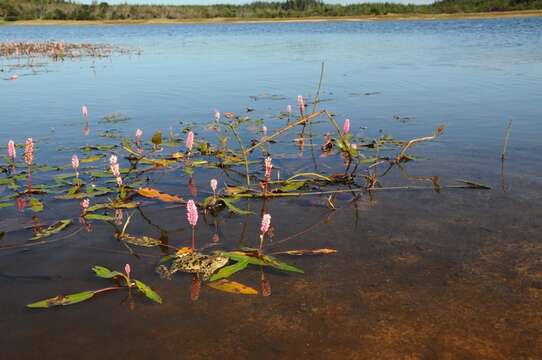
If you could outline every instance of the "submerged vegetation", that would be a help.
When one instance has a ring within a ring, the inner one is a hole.
[[[271,296],[271,287],[266,272],[272,270],[303,275],[302,269],[280,259],[285,256],[334,254],[337,250],[330,248],[294,249],[273,252],[272,248],[281,242],[268,243],[274,231],[269,203],[277,198],[321,197],[331,213],[335,210],[339,194],[349,195],[354,201],[363,195],[373,200],[378,191],[427,190],[439,192],[448,188],[489,189],[476,182],[461,180],[456,183],[442,184],[439,177],[412,177],[405,169],[406,164],[417,159],[411,153],[412,148],[421,143],[434,140],[443,134],[444,126],[439,124],[433,134],[409,140],[399,140],[383,134],[376,138],[368,138],[357,134],[350,119],[339,120],[336,115],[325,109],[318,109],[322,75],[318,89],[310,103],[301,95],[297,98],[297,111],[285,103],[284,111],[265,121],[261,118],[214,110],[214,120],[203,126],[186,126],[179,135],[171,129],[165,138],[160,129],[147,138],[139,128],[130,138],[110,131],[99,144],[87,144],[76,149],[60,149],[66,156],[66,164],[59,166],[44,165],[47,159],[40,158],[39,149],[40,141],[31,138],[6,141],[4,162],[0,166],[0,186],[8,191],[0,197],[0,214],[16,207],[21,217],[31,214],[33,226],[2,230],[2,250],[41,246],[72,237],[81,231],[91,232],[95,223],[112,226],[111,237],[127,255],[139,258],[141,251],[156,258],[155,269],[162,279],[172,279],[176,272],[192,273],[191,300],[198,300],[202,283],[225,292],[250,295]],[[139,214],[145,220],[144,208],[162,205],[191,230],[190,247],[169,243],[167,236],[156,238],[146,234],[130,233],[129,226],[134,215]],[[114,280],[116,286],[68,295],[62,295],[33,303],[28,307],[37,308],[75,304],[92,298],[97,294],[118,290],[127,289],[131,305],[131,290],[135,289],[157,303],[162,303],[161,297],[145,284],[132,278],[130,265],[126,265],[124,274],[98,265],[93,268],[97,276]],[[250,240],[236,247],[224,247],[217,230],[221,212],[233,217],[258,218],[259,230]],[[296,152],[310,151],[315,171],[292,170],[276,166],[273,156],[280,156],[285,145],[275,145],[294,131],[293,148]],[[173,181],[188,184],[190,199],[161,189],[162,175],[178,172]],[[260,290],[229,279],[250,266],[260,269]],[[66,202],[76,203],[79,209],[74,217],[61,216],[44,225],[39,217],[42,212],[62,214],[54,210]],[[386,186],[382,179],[395,167],[410,180],[429,184],[423,185]],[[211,218],[216,232],[209,243],[197,239],[200,215],[207,224]],[[209,190],[203,197],[196,185],[194,175],[198,172],[208,178]],[[88,136],[91,116],[87,105],[81,108],[83,135]],[[27,234],[27,242],[10,241],[10,232]],[[128,119],[121,114],[113,114],[94,124],[111,124],[110,119]],[[251,207],[251,201],[262,205],[258,216]],[[212,134],[209,138],[198,135],[204,133]],[[323,138],[323,142],[315,144],[317,138]],[[185,210],[186,220],[181,219]]]
[[[133,5],[127,4],[111,5],[104,1],[96,1],[89,5],[65,0],[0,0],[0,17],[7,21],[40,19],[45,20],[133,20],[166,19],[177,20],[192,19],[235,18],[289,18],[333,16],[368,16],[392,14],[430,14],[504,11],[542,9],[542,0],[445,0],[426,5],[403,4],[388,2],[372,2],[345,5],[337,4],[327,4],[318,0],[289,0],[282,2],[263,2],[259,1],[248,4],[236,5],[221,4],[213,5]]]

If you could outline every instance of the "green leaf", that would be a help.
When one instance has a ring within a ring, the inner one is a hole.
[[[266,262],[271,266],[277,269],[285,271],[300,273],[304,273],[305,272],[301,269],[288,264],[278,260],[276,258],[269,256],[264,256],[263,259]]]
[[[124,276],[124,274],[117,271],[112,271],[105,267],[96,265],[92,269],[96,274],[99,277],[108,279],[113,278],[117,276]]]
[[[30,201],[30,207],[33,212],[39,212],[43,211],[44,207],[43,203],[38,200],[39,199],[31,198]]]
[[[96,294],[92,291],[86,291],[78,293],[64,296],[62,295],[40,301],[27,305],[27,307],[32,308],[47,308],[55,306],[64,306],[76,304],[90,299]]]
[[[244,269],[248,266],[248,260],[244,259],[232,265],[221,268],[218,272],[210,277],[210,281],[214,281],[225,278],[229,277],[235,273]]]
[[[93,220],[110,221],[114,221],[115,219],[114,217],[100,214],[87,214],[83,217],[88,220]]]
[[[4,203],[0,203],[0,209],[3,208],[9,207],[13,206],[13,203],[12,203],[2,202]]]
[[[142,282],[138,280],[135,280],[136,285],[139,290],[140,291],[148,298],[156,302],[161,304],[162,302],[162,298],[154,291],[148,286]]]
[[[41,239],[47,237],[49,237],[60,232],[69,226],[72,222],[71,220],[67,219],[63,220],[61,220],[55,223],[31,238],[33,240]]]
[[[279,270],[300,273],[305,273],[302,269],[292,266],[276,259],[276,258],[269,256],[264,256],[260,258],[254,256],[250,256],[243,252],[239,251],[234,251],[232,252],[224,252],[220,253],[221,255],[229,258],[236,261],[241,261],[246,260],[249,264],[265,266],[270,266]]]
[[[292,182],[288,182],[284,185],[276,189],[274,189],[274,192],[288,192],[295,191],[299,189],[305,185],[305,181],[290,181]]]
[[[105,155],[101,154],[97,155],[96,155],[83,158],[79,161],[81,161],[81,163],[90,163],[95,162],[104,158],[105,158]]]
[[[231,211],[237,214],[242,215],[249,215],[254,213],[250,211],[243,210],[237,207],[229,200],[224,198],[220,198],[219,200],[223,202],[228,208]]]
[[[235,251],[231,252],[221,252],[220,255],[239,262],[243,261],[247,261],[249,264],[265,266],[268,266],[269,264],[256,257],[247,255],[243,252]]]

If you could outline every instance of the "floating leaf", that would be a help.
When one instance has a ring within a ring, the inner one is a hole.
[[[138,280],[135,280],[136,285],[139,290],[148,298],[156,302],[161,304],[162,300],[160,296],[148,286],[142,282]]]
[[[87,157],[80,159],[80,162],[83,163],[90,163],[95,162],[104,158],[105,158],[105,155],[101,154],[100,155],[96,155]]]
[[[96,294],[92,291],[86,291],[78,293],[64,296],[65,295],[60,295],[52,298],[40,301],[27,305],[27,307],[32,308],[47,308],[55,306],[64,306],[76,304],[90,299]]]
[[[39,199],[31,198],[30,201],[30,207],[33,212],[39,212],[43,211],[44,207],[43,203],[38,200]]]
[[[72,222],[71,220],[67,219],[63,220],[61,220],[55,223],[44,230],[43,230],[35,235],[35,236],[30,239],[34,240],[40,239],[42,238],[49,237],[60,232],[69,226]]]
[[[101,266],[97,265],[92,268],[92,269],[96,274],[99,277],[108,279],[113,278],[119,276],[123,276],[125,275],[117,271],[113,271],[108,269],[108,268]]]
[[[0,203],[0,209],[3,208],[9,207],[13,206],[13,203],[12,203],[2,202],[4,203]]]
[[[265,256],[264,255],[263,260],[271,266],[277,269],[285,271],[300,273],[304,273],[305,272],[301,269],[283,262],[276,259],[276,258],[269,256]]]
[[[337,252],[338,251],[334,249],[322,248],[323,249],[305,250],[291,250],[279,253],[281,254],[294,255],[298,256],[303,255],[317,255],[332,254]]]
[[[237,207],[229,200],[224,198],[220,198],[219,200],[223,202],[229,210],[237,214],[242,215],[249,215],[254,213],[250,211],[243,210]]]
[[[305,181],[290,181],[292,182],[288,182],[284,185],[278,188],[274,189],[273,193],[274,192],[288,192],[295,191],[299,189],[305,185]]]
[[[97,151],[110,151],[117,147],[117,145],[89,145],[79,148],[84,152],[89,152],[94,150]]]
[[[270,266],[283,271],[295,272],[300,273],[304,273],[303,270],[293,266],[285,263],[273,257],[269,256],[264,256],[260,258],[255,256],[251,256],[247,253],[239,251],[235,251],[231,252],[223,252],[219,254],[224,256],[236,261],[241,261],[246,260],[249,264],[265,266]]]
[[[244,259],[232,265],[221,268],[218,272],[210,277],[210,281],[214,281],[225,278],[229,277],[235,273],[244,269],[248,266],[248,260]]]
[[[93,220],[110,221],[114,221],[115,219],[114,217],[106,215],[98,214],[87,214],[83,217],[88,220]]]
[[[158,199],[165,202],[183,202],[183,199],[175,195],[171,195],[169,194],[163,193],[155,189],[146,187],[148,188],[139,188],[137,191],[138,194],[145,197],[149,198]]]
[[[257,295],[258,291],[255,289],[242,284],[237,282],[224,279],[217,281],[208,283],[208,286],[218,290],[231,293],[250,295]]]
[[[234,251],[232,252],[223,252],[219,255],[224,256],[236,261],[240,262],[242,261],[246,261],[250,264],[257,265],[268,266],[269,264],[255,256],[248,256],[246,253],[238,251]]]
[[[146,247],[153,247],[161,245],[162,243],[161,241],[147,236],[135,236],[127,234],[123,234],[120,240],[128,243],[134,245]]]
[[[249,189],[245,187],[239,186],[227,186],[225,189],[225,194],[229,196],[233,196],[239,194],[241,194],[249,192]]]

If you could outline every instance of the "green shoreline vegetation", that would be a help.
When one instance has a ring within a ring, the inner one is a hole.
[[[542,10],[542,0],[443,0],[427,5],[388,3],[363,3],[343,5],[335,4],[327,4],[318,0],[287,0],[283,2],[253,2],[249,4],[235,5],[222,4],[212,5],[133,5],[127,4],[111,5],[106,2],[94,2],[90,5],[66,0],[0,0],[0,22],[27,21],[70,21],[171,22],[247,21],[270,20],[310,20],[341,19],[348,20],[381,18],[385,19],[418,18],[498,17],[518,15],[522,16],[541,15],[537,10]]]

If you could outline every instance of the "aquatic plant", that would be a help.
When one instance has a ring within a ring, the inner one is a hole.
[[[125,273],[110,270],[105,267],[96,265],[92,269],[99,278],[111,279],[117,282],[115,286],[108,287],[95,290],[89,290],[69,295],[59,295],[55,297],[35,302],[27,305],[28,308],[48,308],[58,306],[67,306],[83,302],[91,299],[96,295],[107,292],[124,289],[128,291],[128,299],[131,300],[132,293],[132,289],[136,289],[142,294],[151,300],[157,303],[162,303],[161,297],[147,285],[139,280],[135,279],[131,277],[131,268],[129,264],[125,264]]]

